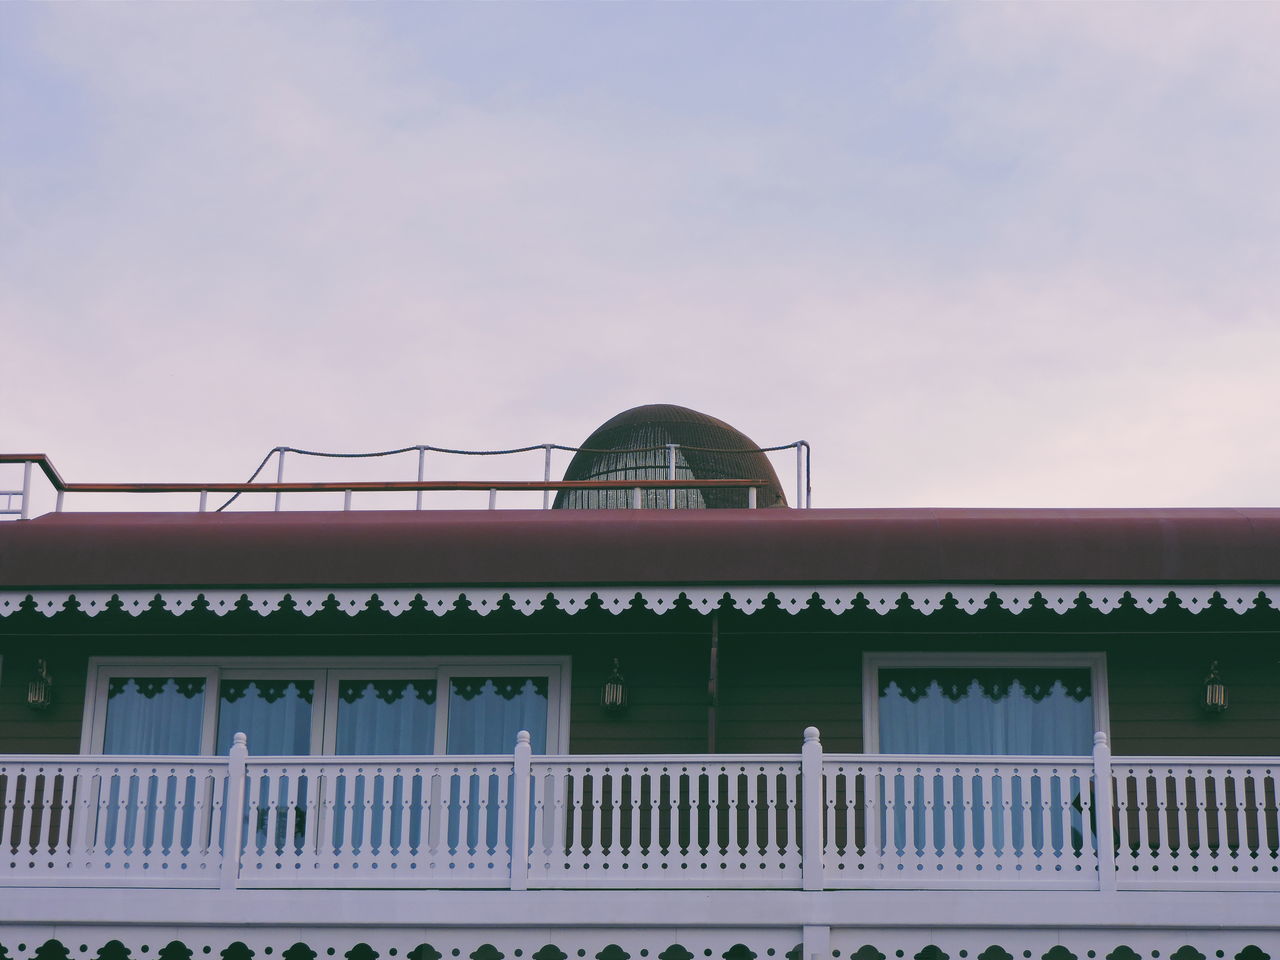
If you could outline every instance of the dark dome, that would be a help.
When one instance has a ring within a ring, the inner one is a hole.
[[[757,507],[787,506],[786,499],[771,463],[754,442],[726,422],[684,407],[662,403],[634,407],[608,420],[588,437],[567,468],[564,480],[666,479],[669,475],[668,444],[676,444],[676,477],[683,479],[762,479],[768,484],[757,491]],[[631,505],[632,491],[624,490],[560,490],[553,505],[557,509],[627,508]],[[747,508],[747,489],[676,490],[676,508]],[[643,494],[645,508],[665,508],[668,504],[668,490],[648,490]]]

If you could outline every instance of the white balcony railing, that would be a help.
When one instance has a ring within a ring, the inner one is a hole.
[[[1101,734],[1092,757],[953,757],[826,755],[811,727],[799,756],[533,757],[524,734],[512,755],[497,757],[249,757],[242,737],[226,758],[0,757],[0,886],[39,886],[543,888],[911,888],[1280,890],[1280,827],[1276,759],[1112,758]]]

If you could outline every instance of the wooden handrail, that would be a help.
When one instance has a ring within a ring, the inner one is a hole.
[[[59,491],[66,490],[66,484],[46,454],[10,454],[0,453],[0,463],[22,463],[31,462],[40,468],[54,488]]]

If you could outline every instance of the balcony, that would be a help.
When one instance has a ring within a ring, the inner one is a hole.
[[[488,889],[904,889],[1280,891],[1277,758],[1112,757],[1101,733],[1091,757],[944,757],[826,754],[812,728],[795,755],[532,756],[525,738],[506,756],[250,757],[242,737],[228,757],[0,756],[0,886],[21,887]]]

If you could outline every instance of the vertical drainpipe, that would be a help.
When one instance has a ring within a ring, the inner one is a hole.
[[[711,631],[709,657],[707,746],[708,753],[713,754],[717,753],[717,719],[718,697],[718,612],[713,612],[711,616]]]

